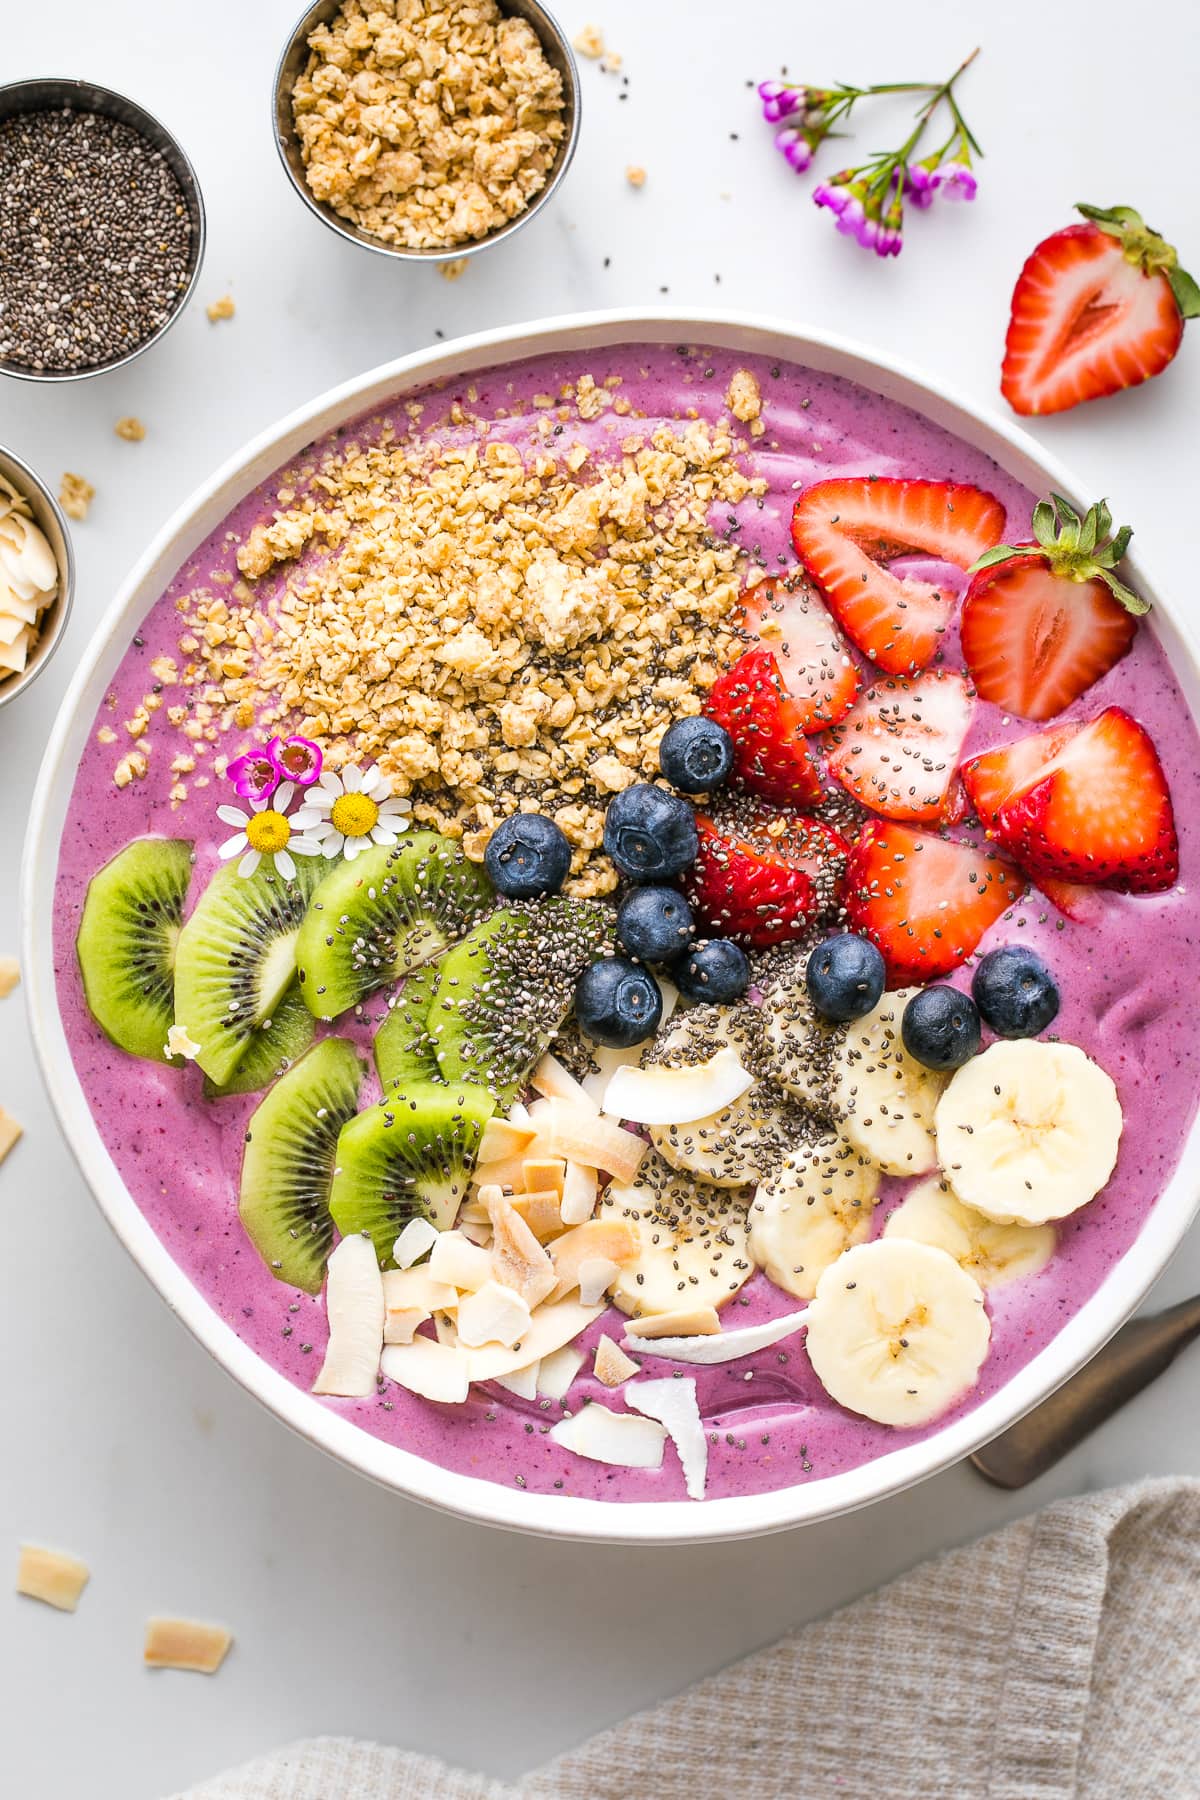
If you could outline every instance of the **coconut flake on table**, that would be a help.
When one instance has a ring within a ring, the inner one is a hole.
[[[578,1413],[561,1421],[550,1430],[549,1437],[563,1448],[587,1459],[618,1467],[660,1469],[668,1433],[660,1422],[640,1415],[615,1413],[594,1400]]]
[[[705,1495],[708,1458],[708,1447],[698,1406],[696,1382],[693,1378],[672,1378],[629,1382],[624,1389],[625,1402],[638,1412],[658,1421],[666,1428],[679,1455],[688,1496],[700,1501]]]
[[[712,1336],[684,1337],[647,1337],[628,1332],[622,1342],[625,1350],[683,1362],[702,1364],[717,1364],[734,1360],[772,1346],[800,1330],[806,1322],[808,1308],[757,1325],[739,1328]]]
[[[329,1331],[327,1350],[312,1391],[319,1394],[361,1398],[374,1393],[379,1372],[385,1321],[385,1306],[383,1280],[374,1246],[369,1237],[355,1234],[341,1240],[329,1257],[327,1268],[326,1309]]]

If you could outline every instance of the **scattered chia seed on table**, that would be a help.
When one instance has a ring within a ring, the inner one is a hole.
[[[34,370],[65,371],[92,367],[135,349],[168,320],[187,281],[192,229],[184,194],[163,156],[132,127],[98,114],[61,110],[19,115],[0,122],[0,342],[0,356]]]

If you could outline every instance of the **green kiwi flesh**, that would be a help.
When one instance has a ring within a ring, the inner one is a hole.
[[[315,1023],[300,993],[298,984],[294,979],[268,1020],[254,1030],[229,1080],[220,1086],[205,1078],[204,1097],[212,1100],[264,1090],[290,1067],[308,1048],[314,1037]]]
[[[340,1132],[356,1111],[362,1066],[353,1044],[331,1037],[316,1045],[281,1077],[252,1114],[246,1129],[238,1209],[244,1228],[258,1253],[278,1280],[311,1293],[319,1292],[332,1239],[332,1221],[328,1209]]]
[[[377,1071],[384,1090],[402,1089],[414,1082],[437,1081],[440,1076],[434,1041],[429,1029],[429,1013],[440,976],[439,963],[432,962],[422,965],[406,977],[399,993],[375,1035],[373,1051]]]
[[[452,1226],[465,1193],[484,1126],[496,1108],[494,1098],[482,1088],[415,1082],[344,1124],[337,1146],[336,1171],[328,1207],[342,1236],[364,1231],[370,1235],[382,1264],[392,1263],[394,1242],[404,1226],[416,1217],[426,1217],[441,1231]]]
[[[173,998],[177,947],[192,868],[193,843],[180,839],[145,837],[130,842],[90,880],[75,944],[88,1007],[97,1024],[118,1047],[137,1057],[165,1061],[167,1034],[175,1018]]]
[[[335,863],[318,886],[301,929],[296,959],[306,1002],[317,1018],[332,1019],[356,1006],[371,993],[437,955],[466,932],[493,904],[492,888],[481,868],[467,859],[459,845],[435,832],[417,832],[404,837],[397,846],[373,846],[353,860]]]

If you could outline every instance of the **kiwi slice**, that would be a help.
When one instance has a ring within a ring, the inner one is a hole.
[[[330,1037],[314,1047],[280,1078],[251,1116],[246,1129],[238,1212],[254,1247],[277,1279],[311,1293],[319,1292],[333,1236],[328,1206],[340,1132],[355,1113],[362,1069],[355,1047],[345,1040]]]
[[[597,902],[552,897],[501,908],[443,956],[429,1022],[443,1079],[452,1083],[477,1082],[493,1093],[502,1108],[516,1098],[524,1079],[571,1011],[575,985],[584,968],[612,944],[613,913]]]
[[[297,981],[292,982],[268,1020],[254,1030],[229,1080],[219,1085],[205,1077],[204,1096],[210,1100],[264,1090],[307,1050],[314,1037],[315,1023],[303,999]]]
[[[297,935],[311,895],[321,875],[312,858],[298,859],[296,879],[288,881],[263,864],[252,877],[243,877],[232,864],[217,870],[180,933],[175,972],[175,1018],[202,1047],[196,1060],[215,1085],[227,1085],[260,1026],[272,1016],[295,976]]]
[[[464,1084],[411,1083],[404,1092],[362,1112],[343,1126],[337,1147],[337,1168],[328,1207],[340,1233],[369,1232],[382,1263],[391,1263],[394,1241],[410,1219],[428,1217],[440,1231],[451,1227],[465,1193],[483,1129],[496,1107],[492,1096],[483,1089]]]
[[[376,1033],[373,1045],[374,1061],[384,1090],[402,1090],[414,1082],[438,1081],[440,1076],[434,1041],[428,1025],[429,1014],[440,975],[440,964],[432,962],[420,966],[404,980],[400,993]]]
[[[144,836],[129,843],[92,878],[86,894],[76,946],[87,1004],[95,1021],[116,1045],[134,1056],[163,1061],[168,1031],[176,1018],[173,1000],[176,951],[191,874],[193,846],[188,840]]]
[[[405,837],[397,847],[377,846],[333,867],[317,888],[301,930],[297,956],[301,984],[308,1006],[318,1018],[333,1018],[359,1004],[369,994],[443,951],[447,945],[461,937],[493,904],[492,888],[481,868],[469,861],[456,843],[434,832],[418,832]]]

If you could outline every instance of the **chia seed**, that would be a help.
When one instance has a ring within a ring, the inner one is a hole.
[[[6,246],[0,264],[0,356],[37,372],[91,368],[132,351],[168,321],[187,283],[193,230],[183,190],[160,152],[132,127],[99,114],[62,110],[19,115],[0,122],[0,240]]]

